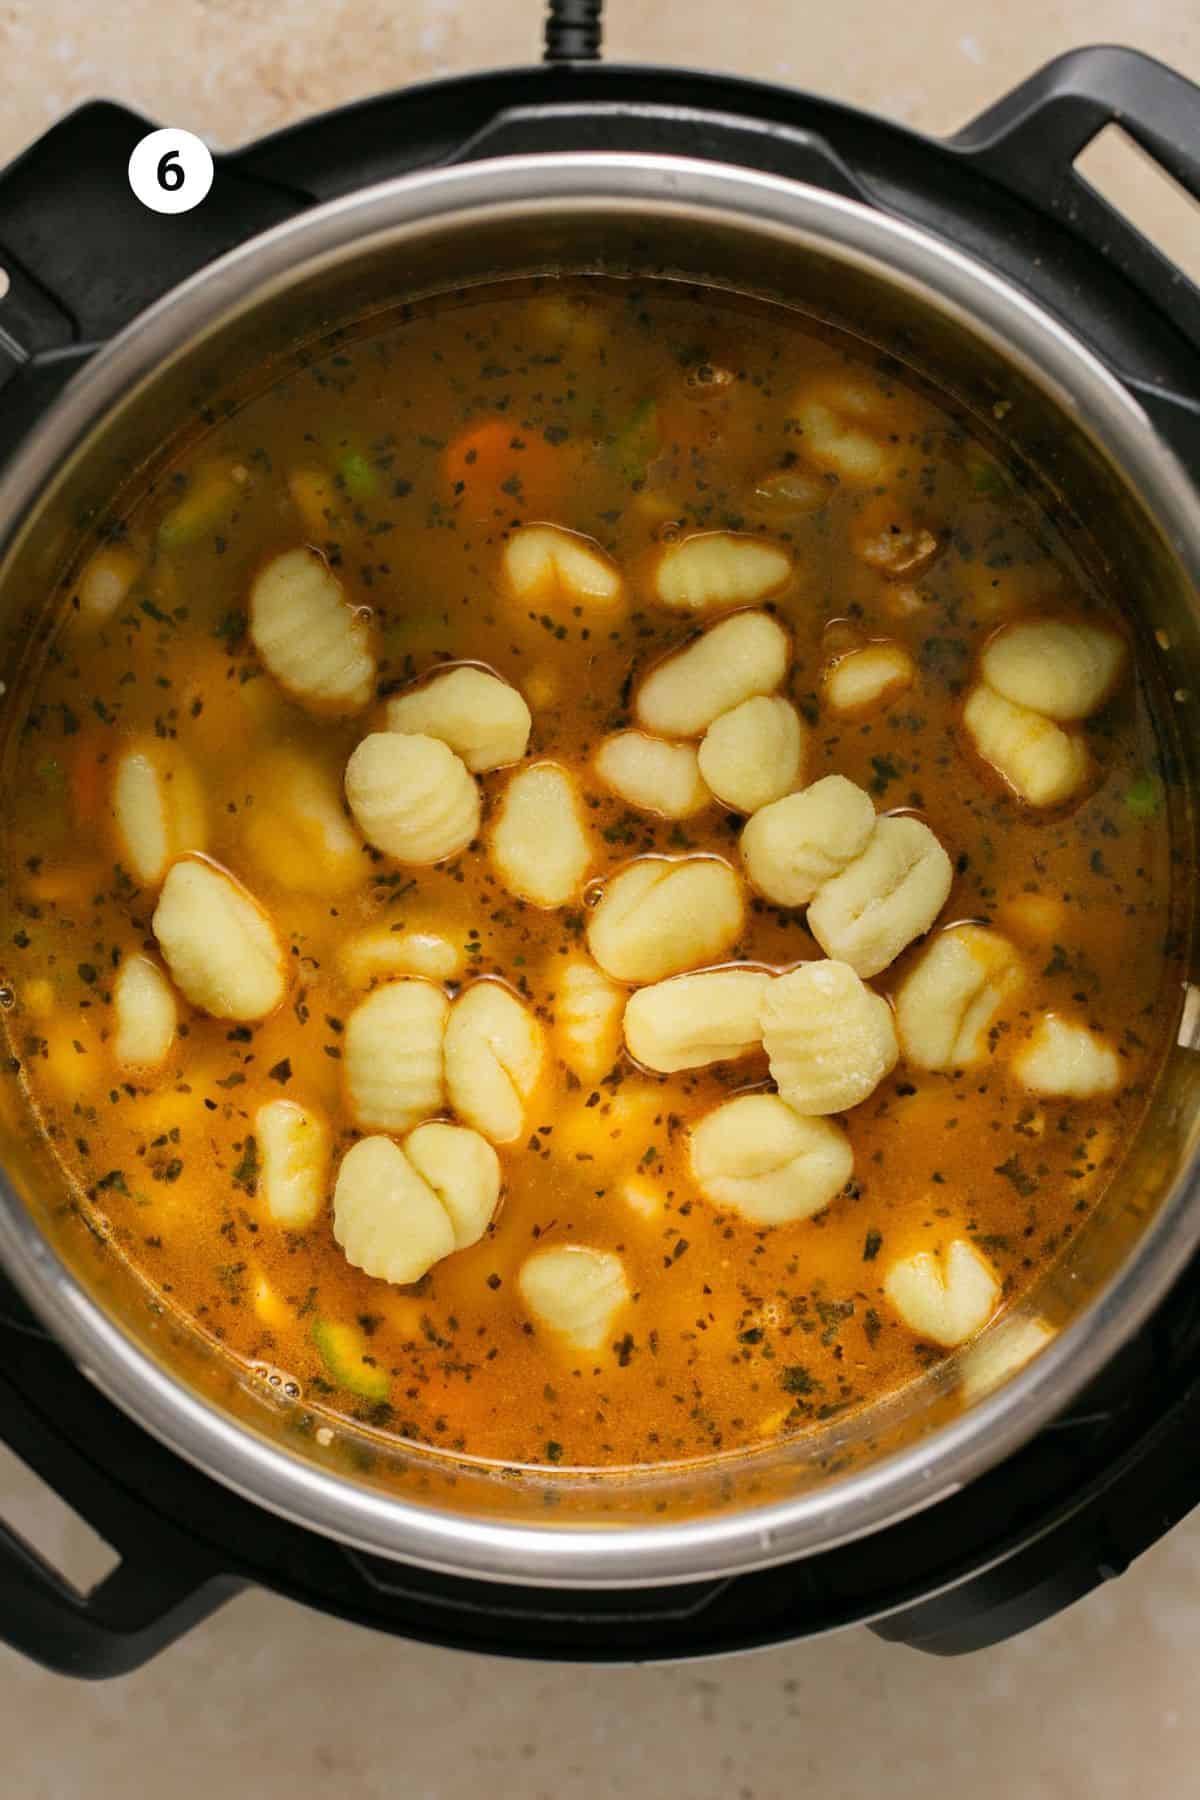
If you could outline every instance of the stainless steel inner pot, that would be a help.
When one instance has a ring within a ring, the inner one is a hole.
[[[194,406],[258,375],[286,348],[406,298],[511,275],[580,270],[679,277],[769,297],[849,327],[935,379],[1078,514],[1125,595],[1157,682],[1160,719],[1186,774],[1174,826],[1190,884],[1200,678],[1200,497],[1127,390],[1062,326],[986,269],[939,240],[853,202],[767,175],[665,156],[583,155],[510,159],[396,180],[316,209],[222,259],[157,304],[85,368],[0,479],[0,634],[7,638],[8,705],[23,652],[43,624],[45,600],[92,520],[148,465]],[[97,1387],[171,1448],[248,1497],[304,1525],[374,1552],[455,1573],[508,1582],[602,1587],[662,1584],[741,1571],[811,1554],[881,1528],[952,1493],[1025,1441],[1103,1367],[1180,1274],[1200,1239],[1195,990],[1180,990],[1178,1044],[1110,1196],[1020,1311],[889,1403],[789,1442],[705,1462],[636,1472],[590,1473],[499,1469],[385,1441],[292,1404],[159,1306],[111,1247],[65,1206],[62,1180],[26,1124],[16,1083],[0,1086],[0,1254],[11,1278]],[[1033,1315],[1051,1323],[1053,1340],[1014,1375],[996,1375]]]

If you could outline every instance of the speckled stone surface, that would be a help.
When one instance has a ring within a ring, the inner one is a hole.
[[[411,1647],[320,1618],[261,1593],[240,1598],[147,1670],[120,1683],[80,1689],[0,1652],[0,1793],[4,1800],[122,1800],[151,1793],[182,1800],[225,1793],[249,1800],[463,1800],[484,1793],[508,1800],[659,1800],[785,1800],[967,1796],[977,1800],[1121,1800],[1138,1791],[1184,1800],[1200,1792],[1200,1518],[1179,1529],[1121,1580],[1035,1633],[961,1663],[942,1664],[881,1644],[864,1632],[691,1669],[606,1670],[512,1664]],[[536,56],[540,24],[537,0],[181,0],[128,0],[108,9],[73,0],[0,0],[0,160],[14,155],[73,104],[105,94],[227,146],[388,85]],[[1011,0],[1001,7],[919,0],[902,10],[863,0],[817,8],[790,1],[610,0],[609,53],[615,58],[672,61],[811,86],[939,132],[952,129],[1049,56],[1082,41],[1130,41],[1200,79],[1200,9],[1190,0]],[[1116,175],[1112,177],[1170,243],[1184,249],[1185,233],[1135,170]],[[0,1514],[20,1521],[43,1509],[14,1462],[0,1454]],[[72,1553],[81,1534],[68,1526],[52,1547]]]

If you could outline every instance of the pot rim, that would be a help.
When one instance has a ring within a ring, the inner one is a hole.
[[[243,1496],[294,1522],[365,1551],[455,1575],[523,1585],[611,1588],[663,1585],[736,1574],[826,1550],[883,1528],[950,1495],[1018,1448],[1094,1377],[1153,1310],[1200,1243],[1199,1176],[1194,1168],[1182,1172],[1130,1256],[1057,1339],[993,1394],[913,1446],[783,1501],[652,1525],[535,1527],[439,1510],[352,1484],[257,1434],[185,1386],[110,1319],[61,1260],[7,1181],[0,1174],[0,1260],[35,1311],[100,1390],[167,1447]],[[348,253],[394,248],[431,225],[571,213],[688,216],[824,253],[882,278],[964,327],[1026,373],[1122,470],[1196,582],[1200,575],[1200,512],[1194,487],[1137,402],[1095,356],[1061,324],[991,270],[930,233],[849,199],[780,177],[684,157],[642,153],[576,153],[505,158],[399,177],[318,206],[221,257],[142,313],[73,379],[0,478],[0,551],[70,452],[113,405],[223,318],[252,307]]]

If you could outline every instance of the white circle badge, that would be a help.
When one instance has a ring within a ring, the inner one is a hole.
[[[178,128],[164,128],[148,133],[136,146],[128,162],[128,180],[134,195],[147,208],[160,214],[179,214],[192,209],[204,199],[212,186],[214,171],[213,156],[202,140],[191,132]]]

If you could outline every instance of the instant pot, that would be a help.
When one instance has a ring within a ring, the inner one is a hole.
[[[86,523],[152,455],[177,421],[275,353],[396,300],[510,274],[569,269],[696,279],[769,296],[847,325],[948,390],[1069,522],[1088,530],[1138,615],[1179,800],[1173,825],[1184,867],[1192,866],[1192,797],[1200,791],[1200,492],[1200,292],[1078,174],[1074,159],[1113,120],[1194,196],[1200,196],[1200,89],[1133,50],[1088,48],[1055,60],[950,140],[935,141],[809,94],[673,69],[600,66],[598,0],[555,0],[544,66],[446,81],[374,99],[217,158],[212,191],[193,211],[165,217],[143,208],[126,184],[126,164],[150,122],[101,102],[67,117],[0,176],[0,631],[7,670],[44,625],[40,609]],[[298,1431],[295,1399],[153,1305],[94,1224],[62,1204],[62,1184],[24,1122],[11,1069],[0,1094],[0,1437],[118,1551],[120,1565],[82,1594],[0,1525],[0,1638],[57,1671],[95,1677],[134,1669],[245,1585],[258,1584],[378,1629],[443,1645],[528,1657],[641,1660],[717,1654],[866,1623],[883,1637],[947,1656],[994,1643],[1052,1614],[1124,1568],[1200,1499],[1200,1171],[1200,987],[1180,994],[1178,1041],[1113,1190],[1023,1308],[894,1399],[815,1435],[708,1463],[621,1475],[488,1468],[346,1428]],[[1024,1362],[1034,1313],[1050,1341]]]

